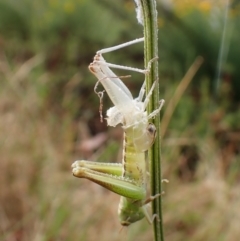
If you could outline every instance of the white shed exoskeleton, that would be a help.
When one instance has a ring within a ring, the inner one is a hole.
[[[104,49],[97,52],[92,63],[89,66],[90,71],[97,77],[98,81],[96,85],[100,82],[103,86],[109,97],[115,105],[107,111],[107,125],[114,126],[121,124],[124,131],[123,150],[122,163],[104,163],[84,161],[84,160],[74,162],[72,166],[73,175],[80,178],[86,178],[122,196],[121,197],[118,212],[121,224],[127,226],[141,219],[145,216],[151,224],[156,215],[150,216],[147,211],[146,204],[150,202],[161,194],[157,194],[153,196],[147,197],[147,168],[145,156],[145,152],[151,147],[154,142],[156,133],[156,128],[149,120],[158,114],[165,100],[161,100],[158,108],[148,115],[146,109],[155,86],[154,84],[144,100],[143,99],[145,92],[145,81],[141,89],[138,97],[134,100],[131,93],[124,83],[113,72],[110,68],[117,68],[139,72],[145,74],[149,72],[153,60],[149,62],[147,69],[140,69],[107,63],[101,55],[104,53],[110,52],[145,40],[141,38],[120,45]],[[98,92],[100,100],[102,96],[102,92]]]

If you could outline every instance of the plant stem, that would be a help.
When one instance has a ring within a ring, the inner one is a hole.
[[[147,67],[149,61],[158,56],[158,30],[157,19],[156,0],[139,0],[142,7],[143,18],[144,28],[144,55],[145,67]],[[161,164],[160,131],[160,115],[157,115],[152,121],[157,128],[156,139],[154,144],[152,148],[149,152],[150,169],[151,181],[151,195],[162,193],[161,182]],[[152,96],[149,103],[147,111],[150,113],[159,107],[159,95],[158,72],[158,61],[153,61],[150,73],[146,77],[146,92],[148,93],[155,80],[157,80],[156,87]],[[161,196],[153,200],[152,207],[153,214],[157,214],[159,220],[155,217],[153,224],[154,233],[155,241],[164,241],[163,229],[162,206],[162,201]]]

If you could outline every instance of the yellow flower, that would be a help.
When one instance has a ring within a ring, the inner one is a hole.
[[[211,8],[211,6],[210,1],[201,1],[198,6],[201,11],[205,12],[209,12]]]

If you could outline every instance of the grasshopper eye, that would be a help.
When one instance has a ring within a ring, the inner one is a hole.
[[[150,123],[149,124],[147,128],[147,130],[149,134],[150,135],[154,138],[155,138],[156,132],[156,128],[154,124]]]

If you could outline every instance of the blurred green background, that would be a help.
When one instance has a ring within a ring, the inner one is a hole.
[[[142,36],[142,26],[137,23],[134,2],[129,0],[114,1],[108,0],[0,0],[0,171],[0,240],[9,241],[57,241],[134,240],[145,241],[152,240],[152,227],[144,220],[122,230],[117,217],[118,196],[88,181],[74,178],[71,173],[71,163],[77,159],[85,159],[95,161],[120,162],[122,146],[122,127],[109,128],[99,119],[99,99],[93,91],[96,79],[87,68],[97,50],[125,42]],[[240,59],[240,4],[238,0],[230,1],[228,6],[224,0],[158,0],[159,22],[159,55],[160,95],[166,102],[162,112],[162,133],[163,177],[169,180],[169,184],[164,184],[163,212],[165,236],[167,241],[213,241],[239,241],[240,199],[240,75],[239,67]],[[104,56],[108,61],[128,66],[143,67],[143,44],[138,44]],[[144,78],[141,74],[131,73],[132,77],[123,80],[136,97]],[[104,99],[104,113],[112,105],[105,94]],[[204,60],[198,71],[194,61],[201,55]],[[190,70],[196,71],[192,78],[184,75]],[[130,72],[116,71],[117,75],[126,75]]]

